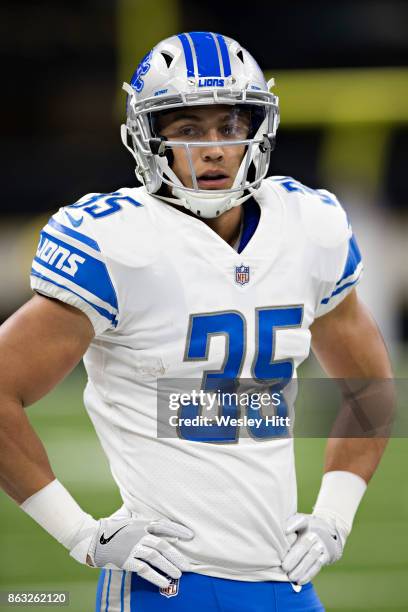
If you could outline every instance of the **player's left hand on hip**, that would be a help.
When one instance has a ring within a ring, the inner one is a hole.
[[[310,581],[320,570],[324,566],[333,563],[339,559],[342,555],[348,533],[331,518],[297,513],[287,521],[285,533],[290,540],[295,534],[296,538],[282,562],[282,567],[291,582],[303,585]]]

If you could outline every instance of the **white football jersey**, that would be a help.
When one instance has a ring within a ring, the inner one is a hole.
[[[213,443],[180,437],[164,438],[157,437],[157,378],[200,379],[204,386],[223,376],[227,378],[252,377],[260,381],[296,376],[296,367],[309,355],[311,325],[315,319],[333,309],[357,283],[362,269],[361,257],[343,208],[329,191],[313,191],[290,177],[270,177],[254,195],[261,209],[258,227],[240,254],[202,221],[148,194],[144,188],[124,188],[111,194],[91,194],[55,214],[43,230],[32,270],[32,289],[81,309],[90,318],[96,333],[84,359],[89,381],[85,391],[85,404],[107,456],[127,510],[146,518],[169,518],[194,530],[195,538],[177,545],[190,558],[194,572],[247,581],[288,580],[279,565],[289,546],[282,527],[298,507],[292,438],[279,438],[268,429],[242,437],[235,436]]]

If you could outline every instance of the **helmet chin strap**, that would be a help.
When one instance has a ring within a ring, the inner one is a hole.
[[[222,196],[214,197],[211,193],[197,196],[173,187],[172,194],[180,192],[180,197],[168,197],[155,194],[157,198],[175,205],[186,208],[200,218],[216,218],[231,208],[241,204],[250,198],[255,190],[251,188],[248,194],[237,199],[236,197],[239,193],[228,195],[223,194]],[[205,203],[203,207],[203,200]]]
[[[196,215],[203,218],[216,218],[231,208],[239,204],[238,198],[243,194],[243,192],[239,192],[232,194],[222,194],[216,195],[216,192],[209,190],[208,194],[197,195],[183,191],[175,187],[172,192],[182,204]]]
[[[215,190],[201,190],[197,194],[186,190],[178,177],[170,167],[167,158],[163,156],[158,159],[159,166],[161,167],[162,171],[173,183],[171,190],[173,197],[155,196],[163,200],[179,206],[183,206],[199,217],[204,218],[215,218],[230,209],[241,204],[250,198],[255,189],[251,188],[248,194],[244,196],[244,189],[239,191],[228,194],[223,193],[217,195]],[[238,188],[242,183],[244,177],[244,173],[254,159],[256,164],[258,163],[255,147],[252,147],[249,161],[247,161],[249,151],[246,152],[242,160],[231,189]],[[260,137],[266,130],[266,119],[259,128],[255,137]]]

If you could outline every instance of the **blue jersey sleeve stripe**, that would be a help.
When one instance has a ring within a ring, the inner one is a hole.
[[[179,34],[178,37],[181,42],[183,47],[186,64],[187,72],[187,77],[195,77],[193,57],[189,41],[185,34]]]
[[[198,75],[200,77],[207,77],[212,76],[214,77],[221,76],[221,69],[218,54],[217,46],[212,33],[208,32],[190,32],[190,36],[193,42],[194,47],[197,59]]]
[[[54,285],[71,293],[79,298],[90,306],[98,312],[102,316],[109,320],[116,328],[117,322],[116,315],[109,312],[105,309],[91,302],[70,288],[64,285],[59,283],[54,280],[47,277],[33,269],[31,269],[31,276],[35,277],[43,281],[45,281]]]
[[[341,278],[337,281],[336,285],[338,285],[345,279],[353,275],[362,259],[361,253],[354,235],[352,235],[350,239],[349,244],[348,254],[344,270]]]
[[[55,219],[51,218],[48,222],[48,226],[49,225],[58,231],[71,237],[91,247],[100,253],[100,248],[96,241],[66,226],[59,223]]]
[[[63,241],[55,236],[42,231],[40,245],[34,260],[41,265],[62,277],[69,280],[110,305],[114,308],[118,309],[118,303],[115,291],[105,264],[99,260]]]
[[[346,289],[355,284],[358,282],[360,277],[359,277],[354,280],[348,283],[347,283],[333,291],[331,295],[328,297],[321,300],[321,304],[327,304],[330,300],[331,299],[342,292]]]
[[[227,46],[225,40],[223,36],[217,33],[216,37],[218,41],[220,48],[222,60],[223,64],[224,74],[225,77],[229,77],[231,74],[231,67]]]

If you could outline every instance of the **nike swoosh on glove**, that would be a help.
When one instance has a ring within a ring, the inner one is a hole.
[[[179,578],[183,572],[191,569],[189,561],[166,537],[173,541],[193,539],[194,534],[191,530],[184,526],[165,519],[151,521],[135,518],[117,518],[101,519],[89,547],[88,554],[93,566],[114,569],[122,569],[136,573],[148,581],[162,588],[170,585],[168,577]]]
[[[282,567],[291,582],[302,585],[310,581],[320,570],[323,566],[334,563],[342,556],[345,543],[348,533],[346,529],[339,525],[332,519],[306,514],[297,513],[287,521],[285,533],[289,538],[293,538],[293,533],[297,536],[282,562]]]

